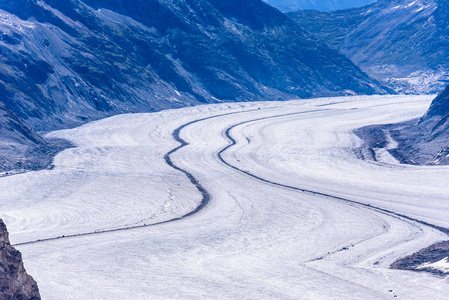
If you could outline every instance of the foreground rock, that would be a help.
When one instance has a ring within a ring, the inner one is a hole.
[[[9,236],[5,225],[0,218],[0,299],[7,300],[13,299],[16,300],[36,300],[41,299],[39,294],[38,287],[34,279],[29,275],[26,272],[23,265],[21,253],[12,247],[9,241]]]

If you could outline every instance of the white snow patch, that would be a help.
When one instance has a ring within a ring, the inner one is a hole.
[[[422,6],[416,10],[415,11],[415,12],[419,12],[429,7],[429,5],[425,5],[427,6]]]
[[[387,143],[386,149],[388,150],[392,150],[397,148],[398,147],[398,143],[392,138],[389,132],[385,130],[386,137]]]
[[[449,258],[447,257],[437,262],[431,263],[425,263],[417,267],[419,269],[429,268],[442,271],[443,272],[449,272]]]
[[[388,151],[387,149],[383,148],[375,148],[374,150],[377,161],[381,162],[382,163],[395,165],[399,164],[399,161],[394,158]]]
[[[376,148],[374,149],[377,161],[388,164],[392,164],[396,165],[400,163],[400,162],[391,155],[388,150],[392,150],[397,148],[398,147],[398,143],[392,138],[388,131],[384,130],[385,135],[386,133],[386,137],[387,145],[383,148]]]

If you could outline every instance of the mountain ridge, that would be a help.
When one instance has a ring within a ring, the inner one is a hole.
[[[121,113],[148,112],[201,104],[234,101],[280,100],[352,94],[382,94],[391,92],[364,73],[347,58],[318,40],[283,14],[260,0],[226,1],[204,0],[152,0],[143,2],[136,0],[84,0],[56,1],[17,0],[13,2],[2,0],[0,4],[0,53],[2,57],[0,73],[0,102],[36,132],[53,130],[77,126],[89,121]]]
[[[19,17],[4,14],[3,19],[16,25],[3,24],[4,34],[2,52],[8,59],[5,63],[10,71],[0,75],[0,84],[10,92],[5,104],[34,128],[47,131],[47,124],[57,115],[61,122],[50,129],[84,123],[84,118],[93,119],[109,115],[113,112],[150,111],[195,104],[216,102],[220,100],[236,101],[285,99],[297,96],[302,97],[341,95],[341,90],[353,90],[357,93],[383,92],[376,84],[343,56],[314,39],[276,10],[258,0],[234,1],[174,1],[169,4],[162,1],[149,1],[142,4],[135,0],[117,1],[95,0],[61,2],[52,0],[43,1],[21,0],[21,4],[10,4],[6,1],[0,2],[0,9],[9,9]],[[24,107],[23,102],[31,96],[36,105]],[[256,17],[250,14],[240,15],[241,11],[257,11]]]
[[[364,7],[327,13],[311,11],[307,12],[301,11],[287,14],[300,25],[345,54],[371,76],[386,84],[394,87],[398,93],[429,94],[440,92],[446,85],[449,78],[449,41],[447,37],[447,16],[449,9],[449,5],[446,1],[438,0],[380,0],[372,4]]]

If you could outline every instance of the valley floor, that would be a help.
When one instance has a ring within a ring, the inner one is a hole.
[[[149,114],[122,115],[90,123],[75,129],[53,132],[49,136],[71,140],[77,147],[65,150],[56,156],[53,169],[0,178],[0,216],[8,226],[11,240],[23,254],[26,269],[38,282],[43,299],[390,299],[449,299],[449,278],[429,274],[389,269],[390,263],[449,237],[437,228],[449,228],[449,186],[446,179],[449,167],[400,165],[385,151],[377,162],[361,160],[356,153],[363,143],[352,131],[367,125],[400,122],[419,117],[424,113],[432,97],[375,96],[370,97],[332,98],[282,102],[242,103],[201,106]]]

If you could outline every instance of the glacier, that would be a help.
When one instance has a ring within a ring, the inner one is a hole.
[[[403,165],[388,159],[384,161],[361,160],[355,152],[363,143],[353,131],[368,125],[401,122],[420,117],[430,105],[431,96],[357,96],[290,101],[213,104],[144,114],[124,114],[92,122],[76,128],[51,132],[48,137],[68,140],[76,146],[58,153],[50,170],[36,171],[0,178],[1,217],[8,225],[11,241],[23,254],[29,272],[38,282],[43,299],[194,299],[202,298],[242,299],[388,299],[394,297],[409,299],[446,299],[449,292],[447,279],[424,273],[389,269],[393,262],[430,245],[447,239],[449,200],[449,189],[445,180],[449,167]],[[211,199],[204,207],[202,193],[182,171],[188,172],[207,192]],[[166,157],[169,153],[174,167],[167,164]]]

